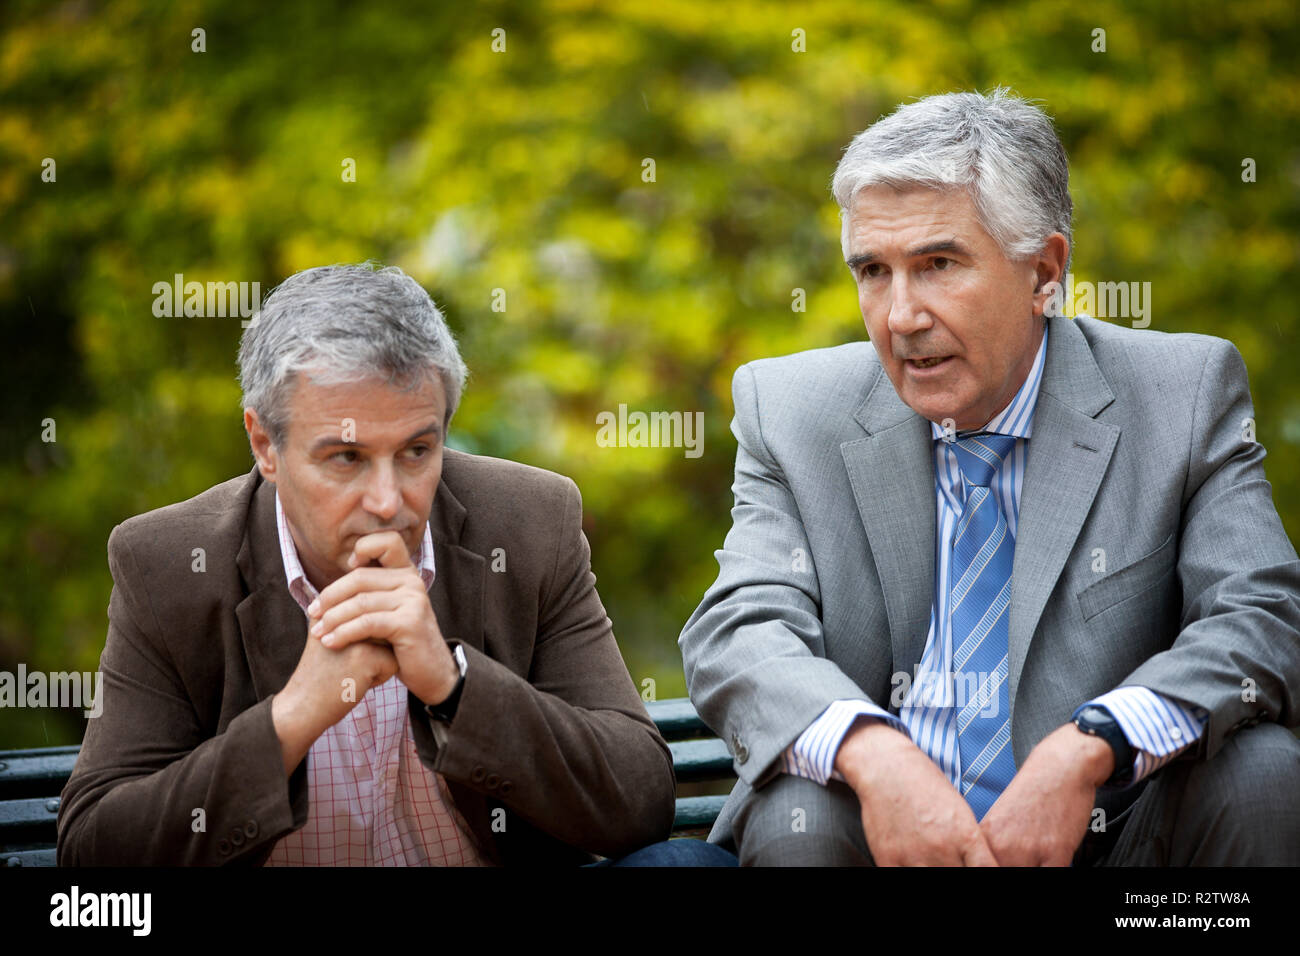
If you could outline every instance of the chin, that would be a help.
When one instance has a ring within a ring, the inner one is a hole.
[[[903,397],[906,404],[923,417],[937,421],[941,420],[946,417],[952,417],[950,410],[952,407],[951,403],[943,401],[931,393],[921,392],[914,388],[909,388],[907,392]]]

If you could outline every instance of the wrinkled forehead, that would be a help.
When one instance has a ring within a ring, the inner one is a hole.
[[[865,187],[855,195],[847,219],[848,257],[860,264],[883,256],[932,254],[945,251],[973,253],[995,243],[982,224],[968,191],[959,187],[940,189],[921,186],[902,188],[885,185]]]
[[[439,374],[402,376],[368,375],[353,378],[316,370],[315,374],[301,373],[294,382],[288,405],[288,429],[311,441],[324,434],[346,431],[356,439],[363,433],[390,438],[419,426],[420,431],[429,431],[441,438],[445,426],[446,396]]]

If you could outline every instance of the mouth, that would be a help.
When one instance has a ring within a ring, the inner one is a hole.
[[[952,356],[930,356],[918,359],[906,359],[905,364],[913,370],[918,371],[934,369],[944,365],[952,360]]]

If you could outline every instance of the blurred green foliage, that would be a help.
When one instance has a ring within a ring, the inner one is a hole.
[[[864,338],[827,183],[848,140],[898,103],[935,92],[1008,85],[1052,112],[1072,161],[1077,279],[1152,282],[1152,328],[1230,337],[1246,356],[1275,499],[1292,539],[1300,528],[1300,392],[1295,385],[1297,216],[1298,29],[1290,2],[1094,4],[937,2],[931,5],[870,0],[788,5],[687,0],[454,4],[190,2],[9,2],[0,13],[0,312],[10,357],[1,380],[0,669],[94,670],[103,644],[110,586],[104,543],[125,517],[188,497],[251,466],[236,386],[237,318],[155,318],[152,285],[182,272],[187,280],[260,281],[264,292],[302,267],[370,258],[402,266],[428,287],[459,336],[472,378],[450,438],[455,447],[557,469],[580,483],[599,586],[635,682],[653,678],[660,699],[685,692],[675,637],[717,571],[713,555],[728,528],[734,441],[729,432],[731,372],[746,360]],[[628,407],[705,412],[704,454],[597,446],[595,414]],[[10,711],[0,717],[0,748],[78,742],[79,713]],[[1243,158],[1256,160],[1258,182],[1242,182]],[[807,312],[791,311],[793,289],[806,289]],[[56,420],[57,442],[41,441],[43,419]],[[56,160],[57,181],[41,181],[44,158]],[[206,30],[206,53],[192,51],[193,29]],[[492,311],[492,289],[506,290],[506,311]],[[344,159],[356,160],[356,183],[342,181]],[[1093,52],[1095,28],[1106,30],[1106,52]],[[492,50],[494,28],[505,29],[505,52]],[[644,159],[655,160],[654,182],[642,181]]]

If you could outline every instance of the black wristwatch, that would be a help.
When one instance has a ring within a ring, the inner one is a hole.
[[[1134,752],[1119,724],[1109,712],[1097,706],[1087,706],[1075,716],[1074,723],[1081,732],[1099,737],[1109,744],[1113,751],[1115,764],[1113,773],[1101,786],[1108,788],[1123,788],[1132,782],[1133,772]]]
[[[462,645],[458,644],[452,648],[453,657],[458,665],[460,676],[454,689],[446,699],[436,705],[424,704],[426,713],[433,719],[449,723],[454,718],[464,685],[467,668],[467,662]]]

